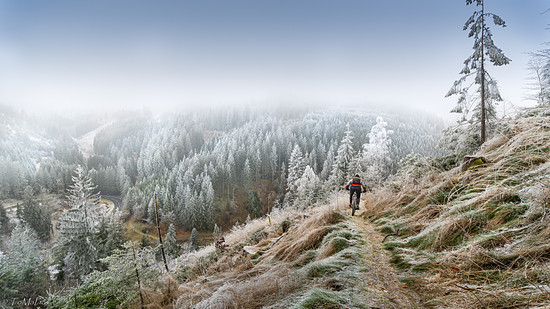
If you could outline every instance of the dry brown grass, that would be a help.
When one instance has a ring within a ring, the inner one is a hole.
[[[338,250],[338,248],[336,248],[334,243],[333,241],[329,241],[325,243],[324,243],[320,249],[319,247],[319,253],[316,257],[315,260],[318,261],[329,257],[335,254]]]
[[[176,301],[185,291],[181,290],[177,282],[170,276],[166,276],[159,281],[156,286],[143,288],[141,292],[143,297],[145,308],[157,309],[170,308],[174,308]],[[141,302],[139,296],[130,306],[130,308],[135,309],[141,308]]]
[[[236,281],[227,281],[223,286],[218,289],[209,297],[196,304],[193,308],[256,308],[260,308],[273,303],[281,297],[291,292],[301,285],[300,280],[294,276],[292,270],[284,266],[272,267],[269,271],[254,276],[249,274],[248,280]],[[186,303],[183,298],[180,303]]]
[[[299,225],[291,228],[281,240],[274,244],[269,256],[284,261],[290,261],[298,258],[305,250],[316,248],[322,240],[331,230],[329,226],[340,222],[343,218],[341,214],[337,211],[337,205],[332,204],[321,208],[316,208],[314,213],[313,213]]]
[[[394,191],[384,187],[375,189],[373,193],[366,194],[366,208],[362,215],[371,218],[374,220],[378,219],[388,214],[394,215],[393,214],[395,210],[401,208],[410,203],[415,199],[418,194],[418,192],[412,184],[401,191],[396,193]]]
[[[306,250],[315,248],[319,245],[322,240],[330,231],[329,227],[323,226],[314,228],[313,230],[303,232],[296,235],[289,235],[288,239],[279,243],[273,250],[272,257],[284,261],[290,261],[297,258],[302,252]],[[296,239],[292,239],[292,236],[296,236]]]
[[[424,207],[417,213],[406,220],[406,222],[410,223],[411,224],[424,224],[438,217],[441,213],[444,208],[445,207],[441,205],[437,205],[429,204]]]
[[[299,213],[292,210],[279,212],[272,216],[272,224],[266,219],[253,220],[246,225],[237,227],[225,237],[229,245],[226,251],[209,265],[207,270],[201,273],[196,277],[180,286],[181,296],[177,299],[176,308],[260,308],[274,303],[303,285],[304,277],[299,277],[291,267],[304,252],[319,245],[330,230],[329,226],[339,222],[343,218],[339,213],[339,205],[336,203],[314,208],[306,212]],[[268,237],[254,242],[261,252],[259,256],[243,255],[241,247],[248,242],[251,236],[260,232]],[[214,253],[210,249],[208,254],[199,251],[192,256],[180,260],[181,265],[192,265]],[[282,234],[281,223],[286,220],[294,222],[286,233]],[[272,262],[274,258],[282,261],[277,263]]]

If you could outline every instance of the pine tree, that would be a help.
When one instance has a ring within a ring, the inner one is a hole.
[[[166,249],[166,254],[171,257],[174,258],[178,257],[181,251],[181,246],[177,243],[175,226],[172,224],[170,224],[167,231],[165,238],[165,242],[164,245]]]
[[[17,290],[15,290],[12,283],[14,280],[14,276],[13,272],[8,264],[8,259],[6,255],[0,250],[0,299],[6,300],[7,299],[12,299],[16,297]]]
[[[353,138],[349,123],[346,126],[345,135],[340,144],[338,148],[336,157],[333,164],[330,182],[332,186],[337,188],[342,186],[349,175],[350,171],[350,164],[354,156],[353,142]]]
[[[38,239],[33,230],[26,226],[19,224],[12,232],[11,237],[7,243],[7,259],[9,268],[12,273],[12,278],[11,287],[17,290],[15,296],[19,298],[34,298],[45,295],[48,282],[48,276],[46,268],[42,261],[42,257],[40,253],[40,244]]]
[[[82,284],[68,291],[50,298],[48,303],[49,307],[56,308],[124,308],[135,307],[139,302],[141,291],[140,287],[143,285],[149,285],[156,284],[161,274],[160,270],[156,267],[151,267],[156,264],[154,253],[150,247],[143,248],[139,248],[137,242],[129,242],[124,245],[122,250],[115,250],[112,255],[102,260],[107,266],[105,271],[95,271],[87,276]]]
[[[364,168],[366,175],[365,177],[368,183],[379,183],[387,176],[390,159],[390,151],[389,147],[391,143],[390,135],[394,132],[386,129],[387,124],[382,117],[377,117],[375,125],[371,129],[370,133],[368,134],[369,142],[363,145],[363,152],[362,157]]]
[[[40,207],[38,203],[33,197],[32,189],[28,186],[26,190],[25,188],[24,200],[23,204],[18,208],[17,216],[20,221],[28,226],[34,230],[39,238],[42,242],[46,242],[50,240],[51,235],[53,231],[50,214],[46,212]]]
[[[64,210],[59,220],[57,245],[56,247],[58,263],[63,266],[61,270],[64,276],[76,279],[81,280],[83,276],[100,267],[98,260],[100,258],[97,240],[95,236],[98,230],[98,225],[101,220],[101,216],[96,206],[98,195],[94,193],[95,187],[88,176],[86,176],[82,167],[78,166],[75,171],[76,175],[72,177],[73,183],[70,188],[68,198],[70,209]]]
[[[491,31],[487,25],[486,19],[492,17],[494,24],[502,27],[506,26],[504,20],[492,13],[485,13],[484,0],[466,0],[466,5],[474,4],[479,7],[466,22],[463,29],[469,31],[469,37],[473,37],[474,41],[473,48],[475,52],[464,61],[464,67],[460,73],[462,77],[455,81],[452,87],[445,96],[459,95],[457,105],[451,112],[462,113],[465,120],[473,112],[471,121],[480,122],[480,144],[484,143],[486,139],[486,123],[490,120],[496,117],[495,106],[496,102],[502,101],[496,82],[489,74],[486,69],[486,57],[488,57],[490,62],[496,66],[508,65],[511,60],[504,55],[503,51],[494,44]],[[477,85],[477,97],[470,101],[469,92],[473,85]],[[466,84],[471,77],[473,77],[473,83]]]
[[[251,178],[251,171],[249,159],[247,158],[244,164],[243,171],[243,183],[245,190],[249,190],[250,186]]]
[[[198,233],[196,228],[193,228],[189,240],[190,248],[193,250],[197,250],[199,247],[199,238]]]
[[[259,196],[257,192],[250,190],[252,191],[248,191],[247,195],[246,204],[250,214],[255,218],[259,217],[261,209],[261,205]]]
[[[5,208],[4,207],[0,201],[0,235],[4,235],[9,233],[10,229],[9,222],[10,221]]]
[[[297,198],[298,207],[302,208],[306,208],[311,203],[315,202],[317,195],[319,187],[319,179],[312,168],[308,165],[305,169],[301,177],[298,181],[297,192]]]
[[[289,192],[295,194],[297,187],[297,181],[301,176],[303,172],[304,166],[304,161],[302,152],[298,144],[296,144],[293,149],[289,159],[288,168],[287,185]]]
[[[200,230],[210,230],[214,223],[214,190],[212,184],[211,178],[208,174],[204,173],[202,180],[200,191],[199,202],[198,208],[200,211],[199,225],[198,226]]]

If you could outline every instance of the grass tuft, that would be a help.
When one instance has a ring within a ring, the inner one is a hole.
[[[300,303],[292,308],[295,309],[335,309],[346,308],[345,304],[347,303],[346,299],[345,299],[337,292],[330,291],[325,289],[315,289],[308,293],[305,297]]]

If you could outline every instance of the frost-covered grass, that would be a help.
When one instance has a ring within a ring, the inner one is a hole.
[[[226,236],[228,247],[224,252],[211,251],[202,253],[204,249],[186,257],[178,259],[178,267],[181,295],[177,301],[177,308],[370,308],[392,303],[391,298],[378,287],[369,285],[369,275],[376,274],[376,278],[383,278],[382,271],[365,267],[368,258],[365,245],[365,235],[356,229],[349,221],[352,217],[343,213],[338,202],[313,208],[304,213],[292,211],[283,211],[273,216],[271,225],[265,219],[253,220],[246,225],[237,227]],[[244,255],[242,250],[244,246],[253,246],[258,253]],[[290,229],[283,233],[282,223],[291,221]],[[199,266],[201,259],[208,265]]]
[[[365,216],[377,225],[381,231],[387,234],[397,233],[384,246],[391,251],[393,264],[404,271],[403,277],[423,296],[425,304],[436,307],[465,308],[519,308],[550,305],[550,288],[547,281],[550,252],[549,238],[550,234],[550,183],[548,179],[550,172],[550,116],[546,115],[530,117],[509,121],[506,126],[508,130],[485,144],[477,155],[485,157],[488,163],[469,168],[464,172],[458,167],[447,172],[432,172],[427,174],[415,184],[393,181],[391,188],[384,188],[368,195],[369,203]]]

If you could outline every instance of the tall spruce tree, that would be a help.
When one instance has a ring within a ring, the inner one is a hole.
[[[0,201],[0,235],[4,234],[8,234],[10,229],[9,228],[9,218],[7,215],[6,209],[4,207]]]
[[[25,190],[23,203],[18,209],[17,216],[20,221],[28,226],[33,229],[38,237],[42,242],[46,242],[50,240],[50,237],[53,231],[50,214],[43,210],[40,206],[38,202],[33,198],[33,194],[32,189],[28,186]]]
[[[350,172],[350,164],[352,160],[354,155],[353,142],[353,136],[351,132],[349,122],[346,126],[345,136],[343,138],[338,148],[336,157],[333,164],[330,182],[332,186],[337,186],[338,188],[344,184]]]
[[[376,124],[371,129],[370,133],[368,134],[369,142],[363,145],[362,164],[366,173],[365,177],[368,183],[374,183],[379,184],[387,174],[390,161],[390,151],[389,147],[391,143],[390,135],[394,132],[386,129],[387,124],[382,117],[377,117]]]
[[[293,149],[290,156],[288,166],[287,186],[289,191],[293,194],[296,192],[297,186],[297,181],[301,176],[305,167],[304,164],[304,160],[302,152],[299,145],[297,143]]]
[[[7,263],[12,276],[8,286],[15,290],[14,297],[32,299],[41,296],[45,296],[48,283],[47,269],[43,263],[43,258],[40,252],[40,244],[38,238],[33,230],[22,224],[18,224],[11,234],[11,237],[7,243]]]
[[[181,252],[181,247],[177,242],[176,236],[176,232],[174,224],[170,224],[167,231],[165,238],[165,243],[164,245],[166,249],[166,254],[171,257],[174,258],[178,257]]]
[[[504,20],[495,14],[485,12],[485,0],[466,0],[466,5],[475,4],[477,8],[472,15],[466,22],[463,29],[469,31],[468,36],[474,38],[473,50],[473,54],[464,61],[464,67],[460,73],[462,77],[456,80],[446,96],[459,95],[457,105],[451,112],[463,113],[464,119],[475,123],[479,122],[480,128],[480,138],[479,140],[481,144],[485,142],[487,130],[486,125],[489,120],[496,117],[495,106],[496,102],[502,101],[496,82],[486,70],[486,62],[487,58],[494,66],[500,66],[508,64],[511,60],[504,55],[503,51],[494,44],[491,31],[487,24],[487,19],[492,18],[494,25],[504,27],[506,26]],[[477,96],[470,97],[470,89],[476,84]],[[473,78],[473,82],[468,81]]]
[[[196,228],[193,228],[189,239],[189,245],[192,250],[198,250],[199,246],[199,236]]]
[[[76,169],[76,175],[72,177],[73,183],[70,188],[68,198],[70,209],[64,210],[59,220],[58,234],[57,255],[58,262],[62,269],[59,269],[63,275],[69,278],[81,280],[83,276],[99,268],[98,259],[101,257],[97,254],[99,250],[96,235],[98,231],[98,225],[101,220],[101,215],[98,211],[97,205],[98,195],[93,192],[96,188],[89,177],[85,174],[83,168],[79,165]]]

